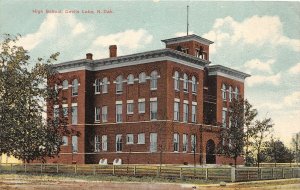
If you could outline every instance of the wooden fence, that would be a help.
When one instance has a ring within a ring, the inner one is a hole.
[[[171,178],[190,178],[206,180],[223,181],[229,182],[244,181],[275,179],[300,178],[300,168],[293,167],[285,168],[255,168],[247,167],[233,168],[235,167],[227,168],[223,167],[203,168],[195,167],[197,168],[189,167],[166,166],[136,165],[77,165],[55,164],[0,164],[0,173],[20,173],[43,174],[67,174],[90,175],[105,175],[128,176],[133,176],[140,177],[145,176]]]

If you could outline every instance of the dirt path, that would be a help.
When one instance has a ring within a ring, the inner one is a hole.
[[[278,189],[287,190],[291,189],[300,190],[300,179],[282,180],[262,181],[258,182],[227,184],[225,187],[218,184],[206,185],[180,184],[168,183],[137,183],[105,182],[88,181],[80,180],[73,180],[62,181],[52,180],[26,179],[18,178],[20,179],[12,178],[0,178],[0,189],[3,190],[79,190],[110,189],[115,190],[119,189],[124,190],[174,190],[188,189],[190,190],[197,189],[205,190],[220,189],[233,190],[240,189],[244,190],[245,189],[255,190],[259,189],[266,190],[273,189],[271,190]]]

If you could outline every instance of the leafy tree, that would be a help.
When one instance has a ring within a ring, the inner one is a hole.
[[[297,164],[300,162],[300,132],[299,132],[297,133],[296,133],[294,137],[292,139],[292,149],[294,153],[295,157],[295,160]]]
[[[265,142],[264,144],[264,148],[261,152],[260,162],[261,161],[266,162],[270,162],[275,163],[275,167],[276,165],[276,163],[284,163],[291,162],[293,158],[293,154],[291,150],[286,147],[282,141],[278,140],[275,140],[272,136],[270,140]]]
[[[253,122],[253,121],[258,114],[257,110],[252,108],[254,107],[247,101],[249,100],[245,100],[244,103],[244,110],[245,126],[244,130],[245,134],[244,140],[245,146],[245,155],[246,165],[250,165],[253,164],[252,153],[250,150],[251,146],[252,146],[252,142],[251,140],[255,133],[255,126]]]
[[[244,128],[245,121],[244,116],[244,101],[242,100],[232,100],[234,101],[230,104],[229,117],[229,124],[228,128],[221,128],[220,139],[220,143],[218,146],[218,152],[226,156],[234,159],[234,164],[236,168],[237,158],[243,154],[245,133],[244,134]]]
[[[0,154],[5,154],[10,155],[27,162],[34,160],[40,160],[45,161],[45,157],[52,157],[59,153],[62,142],[62,135],[68,133],[64,119],[61,117],[53,118],[53,106],[47,106],[47,110],[50,114],[45,119],[45,101],[48,100],[50,105],[59,104],[58,93],[57,89],[48,86],[49,80],[56,84],[59,83],[59,79],[55,77],[56,73],[51,66],[51,62],[55,62],[59,53],[52,54],[48,59],[39,58],[33,62],[28,54],[30,53],[22,47],[17,45],[19,37],[17,37],[6,34],[2,36],[0,46],[1,51],[0,56]],[[61,110],[59,115],[62,115]]]
[[[271,119],[272,118],[266,118],[262,120],[263,121],[257,120],[255,122],[255,128],[253,138],[253,142],[252,146],[255,151],[256,151],[257,163],[258,168],[261,160],[260,158],[261,156],[261,152],[264,148],[263,146],[265,141],[267,138],[271,133],[271,129],[272,129],[274,124],[272,124]]]

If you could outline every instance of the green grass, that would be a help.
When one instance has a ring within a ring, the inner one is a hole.
[[[48,181],[74,181],[78,180],[91,181],[102,181],[121,182],[119,183],[126,182],[134,182],[161,183],[178,183],[199,184],[208,184],[217,183],[217,181],[194,179],[189,178],[183,179],[179,179],[152,177],[147,177],[145,176],[141,177],[123,176],[101,175],[86,175],[64,174],[0,174],[0,180],[3,179],[9,179],[13,178],[18,179],[35,180]]]

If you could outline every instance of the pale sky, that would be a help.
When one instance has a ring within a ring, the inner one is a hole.
[[[189,21],[190,25],[190,33],[194,33],[215,42],[210,48],[211,52],[210,59],[213,64],[219,64],[237,69],[253,75],[246,80],[245,91],[246,97],[258,110],[261,118],[266,117],[271,117],[275,125],[274,131],[276,136],[288,144],[292,135],[300,130],[300,2],[218,2],[184,1],[90,1],[28,1],[0,0],[0,33],[19,34],[23,36],[19,43],[29,50],[32,57],[46,57],[55,52],[60,52],[59,62],[85,58],[85,54],[89,52],[94,54],[95,59],[108,57],[108,46],[112,44],[118,45],[118,54],[123,55],[164,48],[164,44],[160,40],[182,35],[186,35],[186,5],[190,7]],[[62,11],[62,13],[47,14],[46,9],[51,10]],[[65,10],[72,10],[80,13],[66,13]],[[95,13],[82,13],[89,10]],[[43,13],[38,14],[38,10],[43,10]],[[104,10],[112,13],[103,14]],[[98,9],[101,13],[97,14]]]

